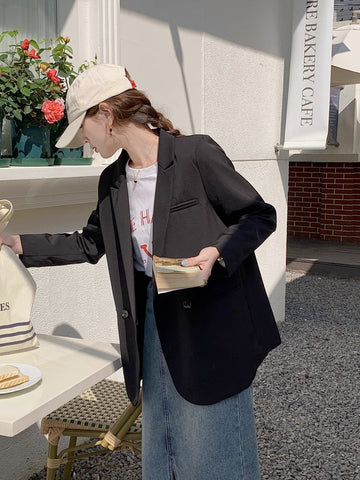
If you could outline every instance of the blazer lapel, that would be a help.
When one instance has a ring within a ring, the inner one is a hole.
[[[127,151],[123,151],[120,157],[117,161],[118,162],[113,184],[110,188],[114,223],[116,227],[116,232],[119,240],[118,247],[120,250],[119,254],[121,257],[124,271],[119,273],[121,277],[125,274],[122,280],[125,280],[129,297],[131,310],[135,313],[135,297],[134,280],[133,257],[130,223],[129,207],[129,203],[126,179],[125,170],[125,166],[128,159]]]
[[[125,166],[129,157],[127,153],[124,149],[116,163],[113,183],[110,188],[114,222],[119,240],[120,255],[124,269],[126,283],[129,294],[130,305],[133,312],[135,312],[135,300],[134,279],[133,256],[129,210],[129,203],[126,179]],[[168,221],[173,187],[174,159],[175,155],[174,142],[174,137],[160,129],[160,136],[158,160],[158,171],[154,204],[153,243],[153,254],[162,255],[165,247],[165,237]]]
[[[167,133],[163,130],[160,130],[160,136],[158,160],[158,171],[156,189],[154,204],[153,242],[153,253],[159,256],[163,255],[165,244],[165,237],[168,221],[173,187],[173,183],[175,148],[174,144],[175,140],[173,136]]]

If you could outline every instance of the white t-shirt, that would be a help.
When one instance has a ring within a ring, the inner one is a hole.
[[[137,271],[144,271],[147,276],[152,277],[153,232],[153,213],[158,164],[156,163],[148,167],[140,169],[134,169],[126,165],[126,173],[130,212],[131,231],[134,254],[134,265]]]

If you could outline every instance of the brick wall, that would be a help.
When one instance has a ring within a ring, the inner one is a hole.
[[[288,218],[288,235],[292,237],[300,237],[349,242],[360,242],[360,163],[348,163],[290,162],[289,171]]]

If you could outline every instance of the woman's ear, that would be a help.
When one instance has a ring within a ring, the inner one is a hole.
[[[108,121],[113,122],[113,115],[111,107],[105,102],[101,102],[98,107],[101,114],[105,116]]]

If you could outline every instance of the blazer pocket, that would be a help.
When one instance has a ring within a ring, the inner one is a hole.
[[[188,208],[199,204],[199,199],[195,198],[194,198],[174,205],[170,207],[170,212],[174,212]]]

